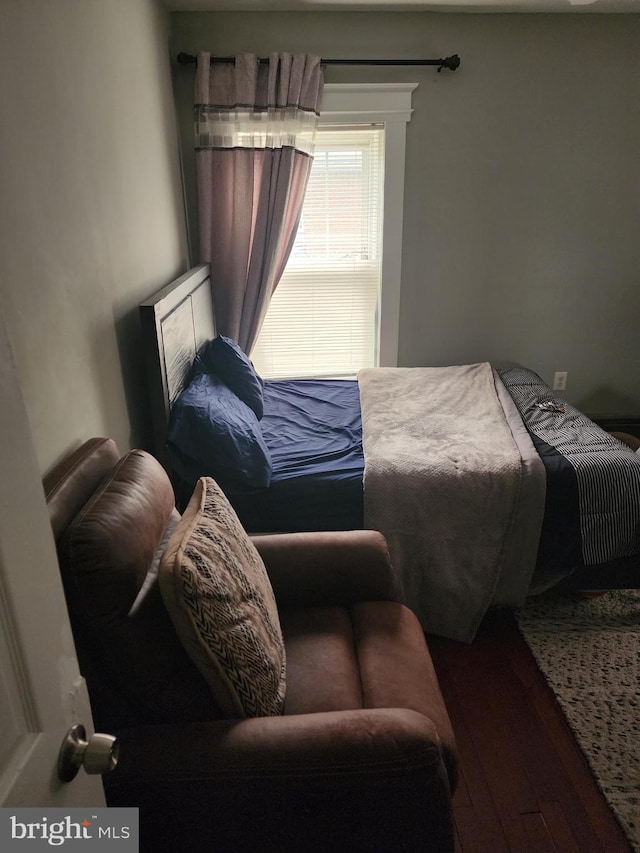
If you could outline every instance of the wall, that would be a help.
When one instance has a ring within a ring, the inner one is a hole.
[[[172,52],[205,50],[224,55],[247,51],[265,55],[274,50],[315,53],[325,57],[398,58],[438,57],[458,53],[463,61],[458,71],[437,73],[434,68],[326,67],[326,81],[389,80],[420,82],[412,100],[415,111],[408,127],[399,361],[400,365],[436,365],[487,360],[527,364],[551,381],[555,370],[568,370],[567,399],[593,415],[640,415],[640,359],[637,346],[640,321],[640,199],[638,171],[640,144],[640,15],[538,15],[332,12],[294,13],[176,13],[171,16]],[[176,91],[193,233],[198,231],[194,219],[190,100],[194,69],[176,70]]]
[[[39,462],[43,473],[70,448],[92,435],[111,435],[123,449],[148,442],[149,426],[137,311],[137,304],[189,266],[169,61],[166,13],[150,0],[22,0],[0,5],[0,101],[3,109],[0,143],[1,226],[0,231],[0,298],[12,341]]]

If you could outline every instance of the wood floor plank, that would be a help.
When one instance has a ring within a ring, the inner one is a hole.
[[[468,853],[472,850],[481,853],[490,850],[500,853],[509,853],[509,847],[504,836],[498,814],[489,789],[482,764],[476,753],[475,743],[464,716],[462,703],[458,701],[451,683],[447,681],[442,686],[456,736],[461,767],[461,781],[454,795],[453,804],[460,841],[464,853]]]
[[[560,804],[554,801],[548,801],[542,803],[542,812],[550,834],[554,841],[556,848],[563,853],[581,853],[580,848],[569,826],[565,817],[564,812]]]
[[[567,809],[571,801],[575,818],[572,827],[580,826],[586,815],[591,830],[598,842],[592,847],[578,835],[576,840],[581,844],[580,850],[601,850],[607,853],[625,853],[631,849],[624,833],[599,788],[582,750],[577,744],[560,706],[544,679],[533,656],[522,639],[527,654],[522,654],[518,671],[526,687],[532,706],[544,720],[547,735],[564,773],[569,782],[569,788],[561,786],[560,797]]]
[[[493,849],[502,853],[508,853],[509,849],[503,834],[498,814],[489,789],[482,765],[476,754],[474,743],[464,722],[458,717],[457,724],[451,720],[456,734],[464,781],[464,787],[456,790],[453,801],[455,812],[465,822],[460,828],[461,839],[465,853],[469,848],[470,841],[474,840],[474,848],[479,851]]]
[[[529,839],[532,849],[537,853],[558,853],[558,849],[554,843],[551,837],[543,816],[539,811],[534,813],[527,813],[522,815],[522,822]]]
[[[548,850],[560,853],[630,853],[631,848],[599,788],[555,698],[518,629],[512,613],[494,612],[484,623],[473,644],[465,644],[434,637],[427,638],[458,742],[461,765],[461,784],[453,800],[460,853],[528,853],[543,853]]]
[[[577,800],[589,818],[589,822],[600,844],[598,848],[611,853],[630,850],[630,846],[623,832],[599,789],[584,755],[576,743],[574,737],[561,709],[539,670],[535,659],[532,657],[524,662],[519,672],[532,703],[540,715],[544,717],[547,733]],[[615,823],[612,827],[612,817]]]
[[[517,753],[522,772],[535,792],[536,808],[527,809],[533,812],[540,809],[545,799],[556,801],[566,814],[565,818],[575,829],[581,849],[598,849],[597,833],[593,830],[589,813],[580,796],[576,796],[574,778],[567,772],[567,768],[549,731],[549,711],[540,714],[538,705],[531,702],[531,696],[520,687],[516,672],[518,657],[510,655],[509,694],[512,727],[508,732],[511,748]],[[565,738],[569,745],[570,753],[575,761],[580,760],[571,734],[565,730]],[[526,737],[522,733],[522,720],[527,720]],[[553,716],[557,716],[558,709],[553,707]],[[593,779],[589,776],[589,784],[593,784]]]
[[[521,815],[513,813],[502,814],[500,818],[502,826],[508,841],[510,851],[522,851],[522,853],[538,853],[535,846],[533,845],[525,823]]]
[[[453,809],[462,850],[466,853],[485,853],[489,851],[497,853],[510,853],[510,849],[502,832],[502,827],[491,814],[479,813],[472,809]]]
[[[484,710],[483,725],[476,725],[472,733],[477,759],[480,763],[491,800],[510,850],[526,851],[530,848],[529,835],[521,817],[522,813],[536,811],[539,807],[539,791],[531,783],[527,765],[522,760],[519,745],[522,740],[522,725],[517,706],[512,700],[513,686],[508,670],[503,670],[501,686],[508,701],[497,701],[495,696],[491,695],[495,690],[485,672],[478,668],[475,677],[466,670],[462,677],[465,685],[463,702],[470,717],[477,716],[477,705],[482,705]]]

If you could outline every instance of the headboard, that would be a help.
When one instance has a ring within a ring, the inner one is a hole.
[[[154,436],[155,452],[159,460],[166,464],[166,438],[171,408],[183,388],[196,354],[204,342],[216,336],[215,330],[209,264],[195,267],[167,285],[139,306],[147,370],[148,384]]]

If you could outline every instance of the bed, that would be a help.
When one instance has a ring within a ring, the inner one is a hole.
[[[249,412],[249,456],[217,435],[200,432],[202,422],[189,420],[195,404],[234,414],[236,397],[218,375],[202,366],[209,346],[216,340],[208,267],[203,264],[171,283],[140,307],[156,453],[172,476],[179,505],[187,500],[199,475],[213,476],[223,486],[244,526],[252,532],[375,527],[386,535],[401,589],[427,631],[470,642],[489,606],[519,606],[526,596],[561,582],[579,588],[636,587],[640,564],[640,455],[559,398],[534,372],[519,366],[502,368],[484,363],[443,368],[379,368],[361,372],[357,380],[260,381],[260,388],[237,389],[245,415],[258,395],[260,410]]]

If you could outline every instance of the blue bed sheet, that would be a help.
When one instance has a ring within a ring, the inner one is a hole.
[[[319,380],[266,380],[264,390],[264,415],[259,425],[272,460],[273,468],[270,488],[249,493],[229,496],[245,528],[251,531],[267,531],[349,529],[363,527],[363,504],[362,489],[364,464],[358,380]]]

